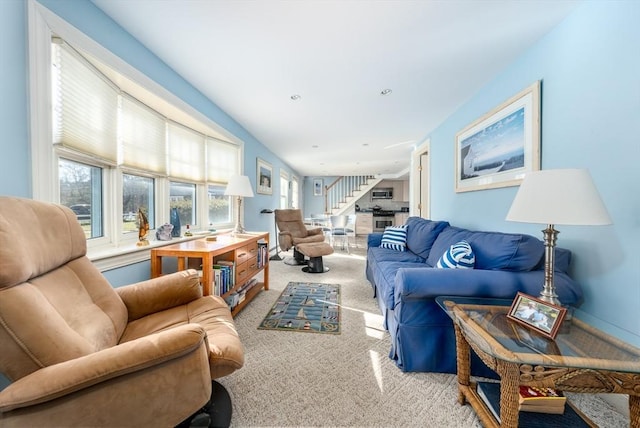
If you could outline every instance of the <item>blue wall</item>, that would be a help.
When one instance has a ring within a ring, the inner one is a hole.
[[[0,33],[6,42],[1,45],[2,67],[0,67],[0,92],[2,99],[0,106],[0,128],[4,131],[0,144],[0,194],[15,196],[31,196],[31,174],[28,139],[27,72],[26,4],[23,0],[0,1]]]
[[[621,2],[585,2],[562,23],[484,87],[431,134],[431,205],[433,219],[448,219],[452,224],[464,227],[523,232],[540,237],[542,226],[508,222],[504,220],[518,188],[514,187],[456,194],[453,190],[454,141],[456,132],[535,81],[542,80],[542,102],[541,165],[543,169],[560,168],[588,168],[613,219],[613,225],[592,227],[559,226],[558,245],[573,250],[572,274],[584,287],[585,299],[577,315],[614,334],[640,345],[640,324],[637,313],[640,308],[640,253],[637,248],[640,236],[640,193],[637,188],[640,181],[640,59],[640,2]]]
[[[318,196],[314,195],[313,183],[315,179],[321,179],[324,187],[329,186],[340,178],[339,177],[333,176],[309,176],[304,178],[304,183],[303,187],[304,191],[303,204],[303,214],[305,217],[309,217],[313,214],[323,214],[325,211],[325,205],[324,188],[323,191],[323,196]]]

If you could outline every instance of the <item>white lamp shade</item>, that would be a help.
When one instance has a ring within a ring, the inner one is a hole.
[[[245,197],[253,197],[254,195],[248,176],[238,175],[232,175],[229,180],[226,188],[224,193],[225,195]]]
[[[526,174],[507,215],[506,220],[519,222],[562,225],[602,225],[611,224],[611,219],[587,169],[555,169],[537,171]]]

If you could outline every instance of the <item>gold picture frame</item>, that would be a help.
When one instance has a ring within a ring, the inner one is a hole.
[[[531,85],[469,125],[456,134],[455,141],[455,192],[463,192],[519,185],[527,172],[540,169],[540,80]]]

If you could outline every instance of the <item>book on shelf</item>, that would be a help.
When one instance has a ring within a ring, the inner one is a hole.
[[[519,410],[532,412],[545,413],[563,414],[565,407],[566,399],[561,392],[552,388],[540,387],[520,386],[519,391]]]
[[[519,411],[524,412],[542,413],[555,414],[564,414],[565,409],[565,405],[559,406],[537,405],[533,405],[521,404],[519,407]]]
[[[523,411],[519,412],[518,425],[519,428],[538,428],[542,426],[546,428],[556,427],[560,428],[587,427],[595,426],[588,419],[572,406],[567,400],[562,414],[558,414],[546,412],[539,412]],[[500,414],[500,383],[486,382],[479,382],[475,385],[477,394],[492,414],[498,423],[501,423]]]
[[[257,264],[258,268],[263,268],[268,262],[268,249],[266,240],[262,239],[261,239],[257,241],[258,248],[257,257]]]
[[[219,260],[213,266],[215,288],[214,289],[215,294],[221,296],[230,291],[233,287],[235,283],[235,263],[232,261]]]

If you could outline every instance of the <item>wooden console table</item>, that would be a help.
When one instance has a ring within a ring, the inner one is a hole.
[[[263,281],[256,284],[247,291],[244,300],[236,305],[231,312],[234,316],[263,289],[269,290],[269,232],[247,233],[232,235],[218,235],[215,241],[203,238],[150,249],[151,271],[151,277],[154,278],[162,275],[162,257],[177,257],[177,267],[178,271],[193,267],[194,261],[196,267],[202,270],[203,295],[210,295],[214,289],[213,279],[214,275],[213,269],[216,264],[222,261],[231,262],[235,265],[235,279],[233,287],[220,296],[224,298],[240,289],[250,280],[263,271]],[[258,255],[259,241],[266,243],[266,254]]]
[[[457,364],[460,404],[467,402],[472,406],[484,426],[491,427],[503,426],[518,427],[518,395],[519,385],[550,387],[565,391],[584,393],[616,393],[629,395],[630,427],[640,428],[640,350],[608,335],[576,319],[562,325],[560,332],[554,341],[537,335],[505,318],[512,301],[506,300],[442,296],[435,299],[453,320],[456,335],[457,353]],[[486,365],[495,371],[501,378],[500,399],[500,425],[478,395],[475,384],[470,379],[470,349],[474,350]]]

